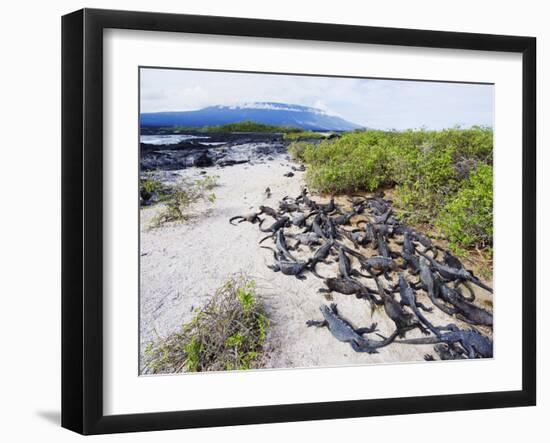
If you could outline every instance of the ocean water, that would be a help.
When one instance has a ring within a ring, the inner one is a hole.
[[[163,145],[176,144],[183,140],[202,139],[206,139],[210,138],[206,136],[202,136],[179,134],[170,134],[166,135],[140,135],[140,142],[149,144],[158,145]]]

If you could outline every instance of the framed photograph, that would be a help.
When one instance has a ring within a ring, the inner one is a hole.
[[[93,434],[536,405],[536,319],[535,38],[217,17],[84,9],[62,17],[62,426],[83,434]]]

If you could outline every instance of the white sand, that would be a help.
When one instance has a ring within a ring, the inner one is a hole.
[[[206,168],[208,175],[219,175],[219,186],[215,190],[217,198],[214,204],[199,204],[194,209],[198,216],[190,221],[149,230],[150,220],[159,207],[141,209],[141,255],[140,334],[141,348],[158,335],[164,336],[179,329],[182,324],[191,319],[195,307],[204,306],[210,295],[233,275],[244,271],[255,280],[272,324],[267,338],[270,351],[266,357],[265,366],[273,368],[349,365],[423,360],[424,354],[429,353],[437,358],[432,345],[407,345],[393,344],[380,350],[378,354],[355,353],[348,344],[337,341],[326,328],[307,328],[305,322],[311,319],[322,319],[318,306],[329,302],[317,289],[324,287],[322,281],[306,271],[307,279],[303,281],[271,271],[266,265],[273,262],[272,252],[259,248],[258,241],[267,234],[259,231],[257,224],[243,223],[233,226],[228,221],[230,217],[251,212],[263,204],[276,208],[280,199],[286,195],[297,196],[304,185],[302,172],[295,172],[294,178],[283,177],[293,163],[281,155],[264,164],[244,164],[221,168]],[[371,316],[369,304],[352,296],[333,293],[341,315],[359,328],[377,321],[380,334],[389,335],[394,329],[394,323],[387,318],[383,310],[378,310]],[[469,327],[435,308],[427,317],[437,325],[447,324],[452,321],[460,326]],[[322,275],[336,276],[335,265],[320,264],[317,271]],[[200,177],[200,170],[192,168],[177,173],[189,177]],[[487,292],[475,289],[479,303],[492,297]],[[424,291],[417,291],[418,299],[428,306],[432,306]],[[421,337],[418,330],[407,333],[407,338]],[[271,198],[265,199],[264,189],[269,186],[272,192]],[[312,254],[305,246],[301,253],[305,257]],[[480,328],[491,336],[491,328]],[[272,220],[269,216],[264,224],[268,226]],[[316,196],[321,201],[327,200]]]

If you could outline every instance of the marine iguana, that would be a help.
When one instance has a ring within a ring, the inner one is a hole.
[[[469,281],[486,290],[493,294],[493,289],[483,283],[476,277],[464,268],[465,267],[457,268],[451,267],[445,264],[442,264],[433,258],[425,254],[424,252],[418,251],[420,255],[424,257],[429,260],[431,267],[437,271],[443,278],[449,281]]]
[[[432,312],[434,308],[429,308],[417,301],[414,292],[409,283],[402,272],[399,272],[399,278],[398,285],[401,298],[401,304],[408,306],[415,311],[418,309],[421,309],[426,312]]]
[[[390,205],[383,197],[379,197],[373,196],[375,197],[367,197],[367,204],[370,209],[377,215],[379,215],[383,214],[389,209]]]
[[[474,274],[472,270],[466,269],[460,259],[459,259],[448,251],[438,247],[438,249],[442,250],[444,254],[443,260],[446,265],[452,268],[462,269],[466,272],[469,272],[474,278],[478,278]],[[467,280],[462,281],[458,281],[454,284],[456,289],[460,283],[461,284],[466,287],[470,294],[470,297],[463,297],[468,301],[473,302],[476,297],[474,292]]]
[[[366,270],[370,275],[375,276],[379,276],[383,274],[387,280],[390,282],[391,278],[388,272],[397,270],[398,266],[396,262],[391,258],[380,256],[374,256],[363,259],[358,259],[361,265],[361,269]],[[377,273],[374,271],[380,271]]]
[[[334,224],[337,225],[345,225],[349,224],[352,217],[356,215],[356,213],[352,211],[352,212],[345,213],[331,218]]]
[[[401,298],[400,302],[401,306],[409,306],[412,310],[418,319],[431,331],[438,336],[440,335],[439,329],[434,326],[424,315],[420,310],[421,309],[427,312],[431,312],[434,310],[431,308],[427,308],[421,303],[417,301],[414,292],[405,277],[403,273],[399,273],[399,291]]]
[[[373,216],[373,223],[376,224],[395,225],[399,224],[399,222],[393,215],[393,209],[389,206],[386,211],[380,215],[377,215]]]
[[[342,248],[340,248],[339,251],[337,260],[338,262],[338,268],[340,276],[349,279],[351,278],[351,263],[349,257],[347,256]]]
[[[310,227],[307,230],[311,229],[315,233],[321,237],[326,240],[328,240],[328,238],[321,226],[322,219],[321,218],[321,214],[316,214],[316,215],[313,220]]]
[[[335,204],[334,197],[331,197],[331,198],[328,204],[322,204],[318,205],[320,211],[324,213],[324,214],[328,214],[335,211],[337,209],[337,205]]]
[[[411,314],[405,311],[400,303],[395,300],[391,293],[388,293],[378,278],[374,278],[378,289],[378,293],[383,301],[385,313],[394,322],[400,337],[405,337],[406,332],[411,330],[417,328],[425,335],[429,334],[429,331],[422,325],[420,321]]]
[[[450,332],[441,333],[439,336],[410,339],[397,340],[396,343],[407,344],[426,344],[445,343],[450,344],[459,343],[466,352],[468,358],[472,359],[477,357],[486,358],[492,358],[493,354],[493,344],[492,340],[473,329],[467,330],[461,330],[455,324],[451,324],[439,330],[447,330]]]
[[[364,232],[360,229],[355,229],[351,231],[348,231],[342,228],[338,228],[338,232],[346,238],[352,243],[357,250],[361,246],[365,246],[366,244],[367,237]]]
[[[324,279],[325,277],[320,276],[316,271],[316,266],[320,261],[326,264],[330,264],[331,262],[326,260],[331,250],[334,245],[334,240],[327,240],[324,244],[315,251],[314,256],[310,259],[309,268],[313,274],[319,278]]]
[[[309,198],[307,195],[308,193],[307,188],[303,188],[300,196],[296,198],[296,202],[302,201],[310,210],[318,211],[319,207],[317,203]]]
[[[454,313],[459,320],[475,325],[480,325],[493,326],[493,315],[488,311],[466,300],[456,289],[452,289],[441,283],[440,288],[440,297],[446,302],[450,304],[455,308]]]
[[[401,255],[397,253],[390,250],[389,246],[384,238],[381,234],[377,232],[375,235],[377,249],[380,255],[387,258],[394,258]]]
[[[233,221],[236,220],[240,219],[237,223],[249,222],[253,224],[257,222],[261,222],[263,220],[258,216],[262,213],[252,213],[248,214],[235,216],[229,219],[229,223],[234,225]]]
[[[455,344],[439,343],[434,346],[434,350],[438,355],[441,360],[449,360],[466,359],[465,352],[461,347]],[[426,354],[423,358],[427,361],[433,361],[435,360],[432,355]]]
[[[292,225],[299,227],[303,227],[306,223],[307,219],[312,216],[317,214],[317,211],[313,211],[308,214],[302,213],[301,213],[293,217],[291,220]]]
[[[310,260],[305,261],[296,261],[288,260],[284,257],[278,254],[277,255],[277,251],[273,250],[276,263],[273,265],[267,265],[267,267],[275,272],[281,271],[284,275],[289,275],[294,276],[298,279],[303,281],[307,277],[301,274],[308,268]],[[267,249],[271,249],[273,248],[263,247]]]
[[[288,237],[296,239],[296,243],[294,244],[293,249],[296,249],[302,244],[309,246],[317,245],[321,245],[321,237],[317,234],[313,232],[309,232],[305,233],[298,233],[296,234],[288,233],[287,236]]]
[[[363,337],[363,334],[375,332],[377,324],[373,323],[370,327],[362,328],[355,328],[347,321],[339,315],[336,304],[331,304],[330,308],[325,305],[321,305],[320,309],[324,319],[320,321],[312,320],[307,321],[306,324],[309,327],[313,326],[320,327],[327,327],[333,336],[338,340],[345,343],[349,343],[356,352],[378,353],[377,349],[381,348],[388,345],[394,341],[397,336],[397,331],[388,337],[380,341],[372,340]]]
[[[446,265],[455,268],[463,268],[464,266],[460,259],[452,254],[448,251],[443,249],[444,248],[437,247],[438,249],[443,251],[444,257],[443,255],[443,260]]]
[[[296,212],[300,210],[300,206],[298,204],[294,203],[289,203],[284,200],[279,203],[279,211],[282,213],[289,213]]]
[[[320,288],[317,292],[324,293],[337,292],[346,295],[356,295],[356,298],[371,298],[366,296],[378,295],[377,291],[371,289],[354,279],[339,277],[332,278],[323,279],[327,288]],[[378,299],[374,298],[373,301],[377,304],[383,304],[382,299]]]
[[[348,198],[349,203],[350,202],[352,206],[352,210],[357,214],[363,214],[368,205],[367,201],[364,197],[360,196],[352,196],[352,198]]]
[[[338,233],[342,235],[354,244],[354,248],[359,249],[360,245],[362,247],[366,247],[372,242],[374,238],[374,234],[372,230],[372,226],[369,224],[367,224],[364,230],[360,228],[356,228],[349,231],[340,226],[338,229]]]
[[[366,245],[370,243],[373,243],[375,239],[375,228],[371,223],[367,222],[366,223],[363,229],[364,234],[364,238],[363,245]],[[358,221],[357,225],[360,230],[359,224],[360,224]]]
[[[373,224],[372,226],[374,234],[378,234],[386,238],[394,236],[395,232],[395,226],[397,225],[381,224]]]
[[[280,216],[278,212],[274,209],[270,207],[262,205],[259,206],[260,213],[259,211],[259,215],[263,214],[268,215],[274,218],[275,219],[279,219]]]
[[[410,268],[411,274],[416,275],[420,272],[420,268],[419,257],[415,255],[416,249],[413,243],[410,238],[410,234],[405,231],[403,239],[403,246],[401,255],[405,263],[402,265],[402,269]]]
[[[413,286],[420,287],[426,291],[433,304],[448,315],[454,315],[455,311],[447,306],[439,300],[438,296],[439,292],[439,288],[442,282],[435,278],[432,272],[427,259],[421,256],[419,263],[420,270],[419,275],[420,279],[418,283]]]
[[[302,201],[303,202],[305,198],[307,198],[308,191],[306,187],[303,187],[300,193],[300,195],[297,195],[299,196],[295,198],[295,201],[298,202]]]
[[[338,235],[335,224],[331,217],[327,216],[323,214],[321,217],[323,230],[328,238],[335,239],[339,236]]]
[[[358,299],[364,299],[368,301],[371,307],[371,313],[373,312],[376,305],[382,305],[384,300],[376,297],[377,292],[367,287],[358,281],[353,279],[341,278],[328,278],[323,281],[328,288],[320,288],[317,292],[328,294],[335,292],[346,295],[354,295]]]
[[[352,268],[350,259],[345,252],[345,248],[338,242],[334,245],[339,249],[337,260],[339,265],[338,267],[340,276],[350,279],[352,276],[356,277],[361,276],[367,278],[372,278],[372,275],[365,275],[356,270]]]
[[[272,232],[271,236],[275,234],[276,231],[283,227],[285,227],[289,226],[290,222],[290,221],[289,217],[285,216],[283,216],[274,222],[269,228],[265,229],[262,228],[262,224],[265,219],[262,220],[259,225],[259,229],[263,232]]]
[[[365,224],[365,230],[369,235],[372,241],[376,240],[376,235],[379,234],[384,237],[387,237],[393,234],[394,229],[394,225],[380,224],[374,224],[367,220],[359,220],[356,224],[357,227],[361,227],[362,224]]]
[[[389,275],[389,271],[393,271],[398,269],[397,263],[391,258],[380,256],[376,256],[366,257],[360,253],[346,246],[339,242],[336,242],[336,246],[344,250],[351,255],[357,258],[361,266],[361,270],[365,270],[372,276],[378,276],[383,274],[387,280],[392,280]],[[373,271],[381,271],[377,273]]]
[[[280,256],[293,261],[297,261],[297,259],[289,252],[288,248],[284,234],[284,228],[281,228],[275,232],[275,241],[276,249]],[[266,239],[271,237],[271,235],[263,238],[260,242],[261,243]],[[272,248],[262,247],[263,248],[271,249]]]
[[[403,235],[407,232],[412,240],[415,241],[423,246],[425,250],[424,252],[431,251],[433,255],[433,258],[437,258],[438,251],[439,247],[433,244],[432,240],[429,237],[409,226],[404,224],[402,224],[395,227],[394,231],[396,234]]]

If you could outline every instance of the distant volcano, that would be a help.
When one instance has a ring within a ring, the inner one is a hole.
[[[199,127],[210,125],[219,125],[229,123],[234,123],[249,120],[264,124],[289,126],[318,131],[329,130],[340,131],[357,129],[361,126],[333,115],[329,115],[325,111],[315,108],[297,105],[269,102],[260,102],[258,103],[249,103],[233,106],[213,106],[194,111],[141,113],[140,118],[141,126],[158,127],[180,126]]]

